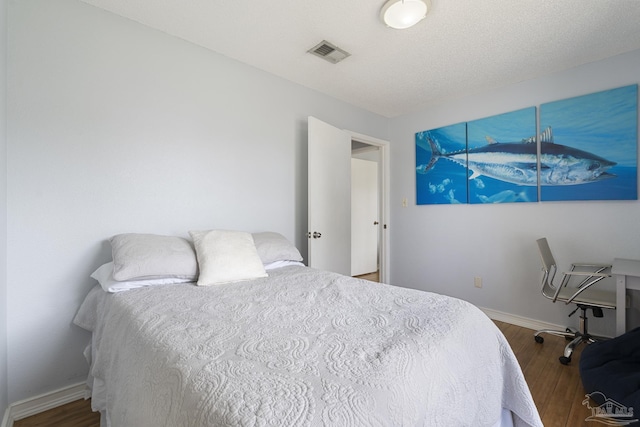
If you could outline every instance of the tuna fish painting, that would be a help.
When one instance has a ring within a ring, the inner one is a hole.
[[[539,194],[542,201],[576,200],[637,200],[637,84],[625,87],[541,105],[539,122],[542,130],[536,136],[536,109],[533,107],[486,118],[416,133],[416,184],[418,204],[495,203],[536,202]]]

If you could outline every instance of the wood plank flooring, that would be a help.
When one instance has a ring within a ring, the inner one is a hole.
[[[379,282],[379,271],[377,271],[375,272],[369,273],[361,275],[355,276],[354,277],[358,278],[375,282]]]
[[[586,425],[585,419],[591,412],[582,404],[585,394],[578,374],[578,362],[582,346],[575,352],[571,366],[562,366],[557,359],[562,353],[566,342],[562,337],[545,336],[545,344],[538,344],[534,342],[532,330],[496,321],[496,324],[508,340],[520,364],[545,427],[581,427]],[[99,414],[91,412],[89,401],[80,400],[15,422],[13,427],[99,427]]]
[[[90,400],[82,400],[78,400],[33,416],[20,420],[14,422],[14,427],[100,427],[100,414],[92,412]]]
[[[559,363],[558,358],[562,355],[567,342],[564,338],[544,334],[544,344],[539,344],[534,341],[532,330],[501,322],[494,321],[508,340],[521,367],[535,403],[545,427],[581,427],[587,424],[585,420],[591,413],[587,407],[582,405],[585,395],[579,375],[578,364],[581,353],[584,346],[579,346],[572,356],[572,363],[566,366]]]

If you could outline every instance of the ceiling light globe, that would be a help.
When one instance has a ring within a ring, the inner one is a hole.
[[[406,29],[416,24],[423,19],[424,19],[430,6],[429,0],[388,0],[383,7],[380,14],[382,21],[388,26],[395,29]]]

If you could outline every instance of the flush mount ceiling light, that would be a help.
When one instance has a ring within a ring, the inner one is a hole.
[[[425,18],[427,13],[431,6],[430,0],[388,0],[383,7],[380,14],[382,21],[388,26],[395,29],[406,29],[416,24],[420,21]]]

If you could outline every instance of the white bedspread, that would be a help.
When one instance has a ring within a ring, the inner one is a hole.
[[[91,380],[94,410],[106,411],[111,427],[294,426],[492,426],[499,421],[502,407],[513,412],[515,426],[542,426],[541,422],[516,359],[502,334],[479,309],[463,301],[431,293],[363,281],[304,267],[287,267],[269,272],[269,278],[211,287],[199,287],[189,284],[158,286],[108,295],[98,288],[89,293],[74,322],[93,333]]]

